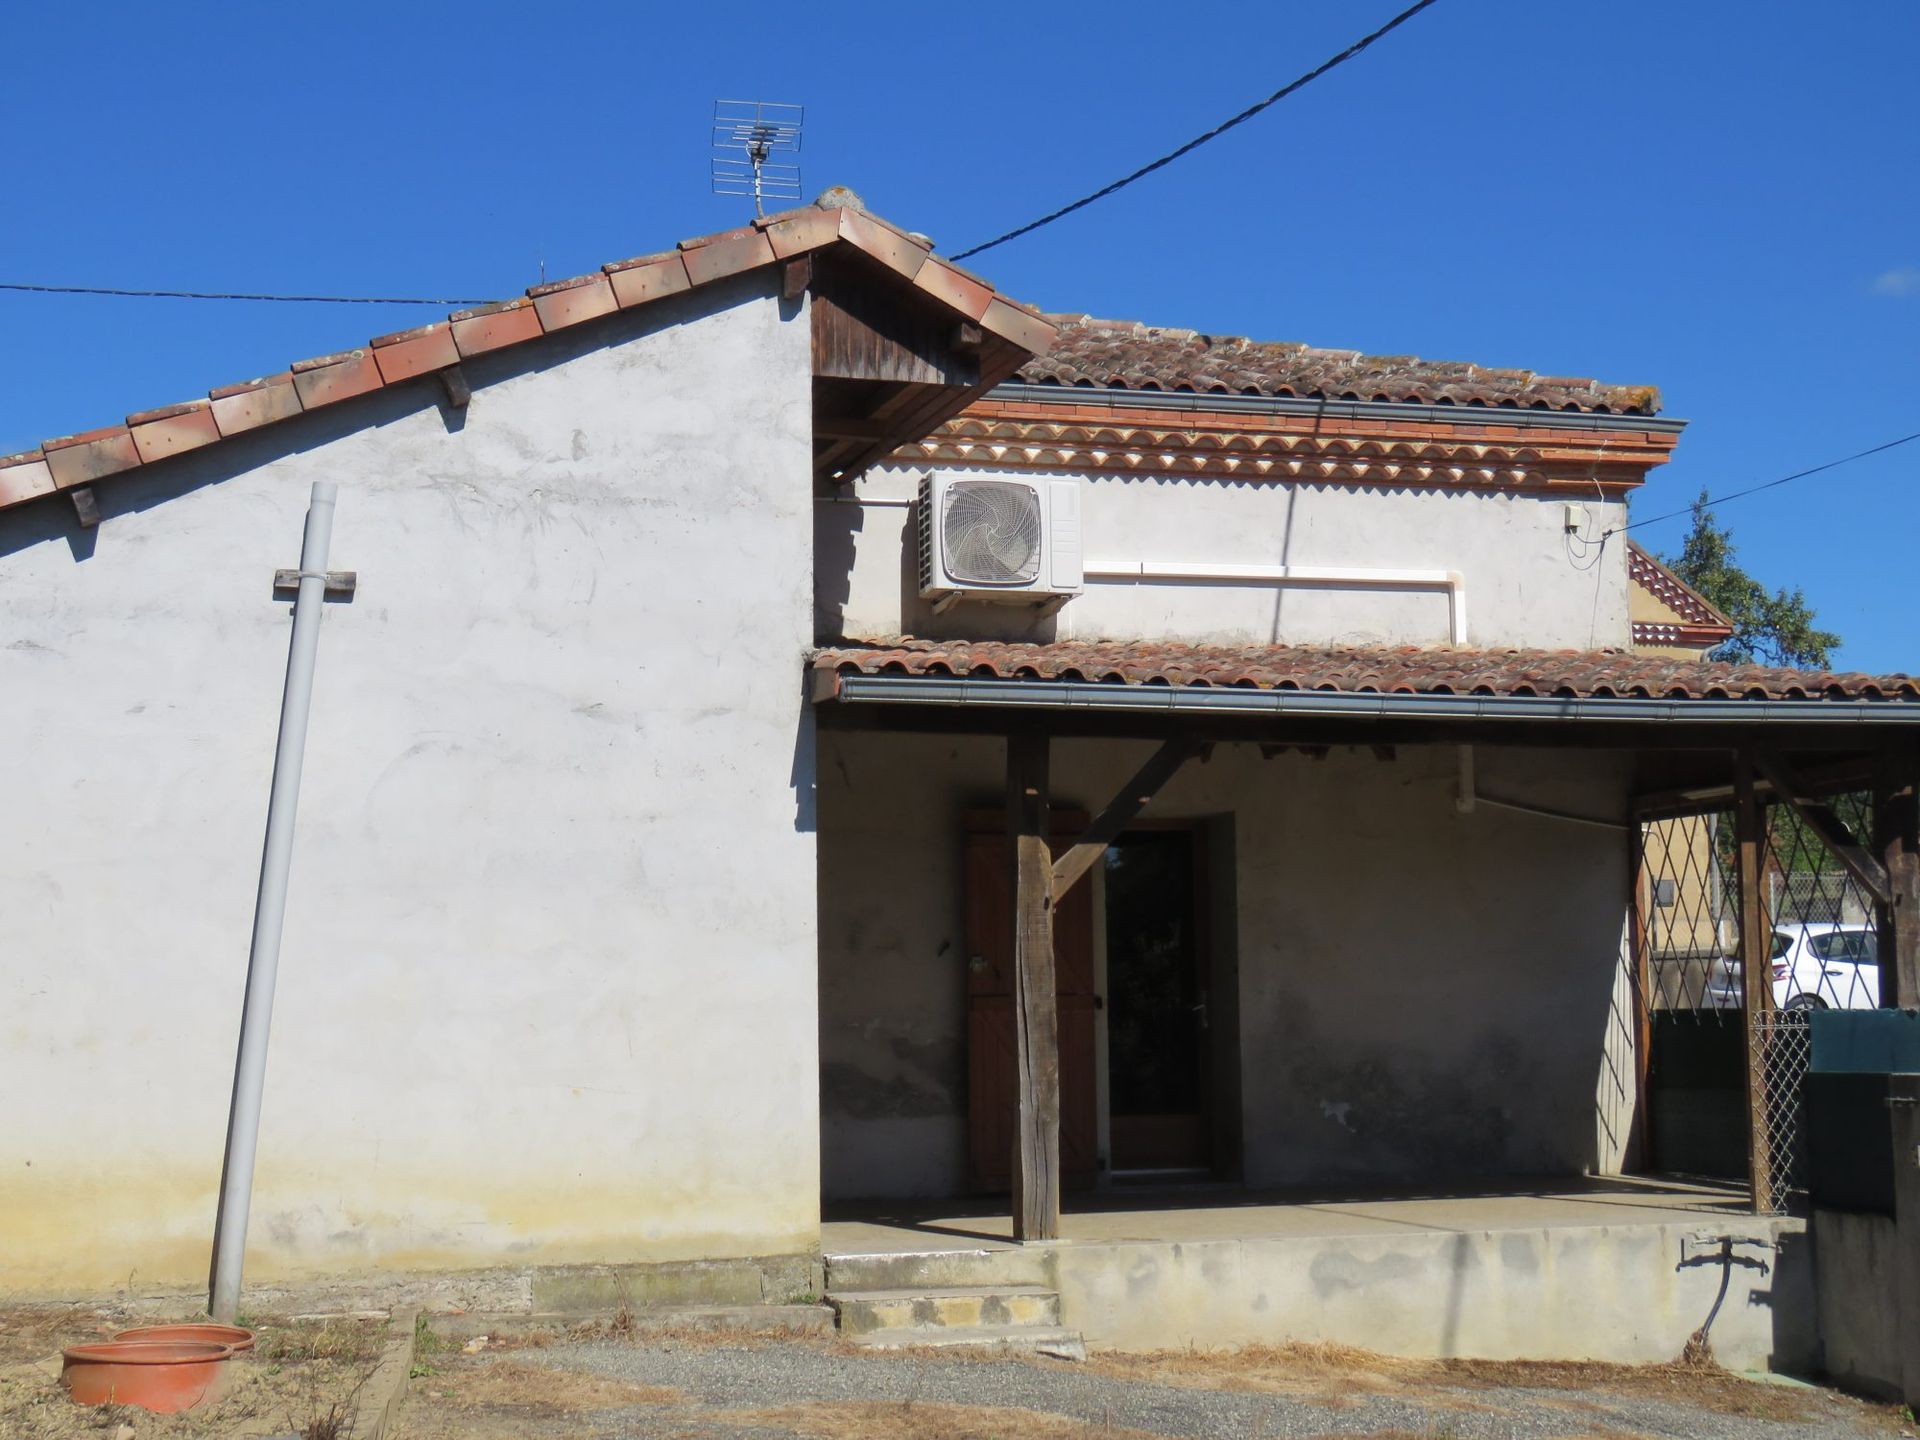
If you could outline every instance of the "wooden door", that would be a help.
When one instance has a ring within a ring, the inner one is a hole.
[[[1017,1063],[1012,995],[1012,901],[1009,851],[1002,821],[971,821],[966,836],[964,870],[968,1004],[969,1122],[969,1184],[977,1192],[1002,1192],[1010,1190],[1013,1148],[1017,1131]],[[1097,1177],[1092,884],[1083,880],[1065,898],[1054,918],[1061,1083],[1061,1162],[1063,1186],[1089,1188]],[[1084,828],[1085,816],[1057,814],[1054,818],[1053,850],[1062,851]]]
[[[1219,1046],[1212,1027],[1203,842],[1198,829],[1183,822],[1144,823],[1123,833],[1104,856],[1106,914],[1110,1156],[1113,1171],[1210,1170],[1214,1167],[1213,1075]]]

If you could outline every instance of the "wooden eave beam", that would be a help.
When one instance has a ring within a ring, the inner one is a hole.
[[[1198,741],[1185,737],[1174,737],[1163,743],[1074,842],[1052,865],[1052,898],[1056,908],[1076,883],[1099,861],[1123,829],[1132,822],[1188,759],[1208,748]]]
[[[1891,897],[1887,869],[1857,840],[1831,806],[1807,800],[1795,776],[1782,758],[1770,750],[1762,748],[1754,750],[1754,765],[1771,787],[1776,797],[1790,807],[1795,815],[1819,837],[1851,877],[1881,906],[1889,905]]]
[[[901,385],[863,417],[844,416],[816,421],[815,438],[832,442],[813,459],[816,477],[831,478],[836,470],[850,476],[880,462],[901,446],[927,437],[946,420],[957,415],[1011,377],[1030,356],[1028,352],[989,333],[979,351],[979,383],[972,386]],[[862,424],[872,426],[872,439],[844,433]]]

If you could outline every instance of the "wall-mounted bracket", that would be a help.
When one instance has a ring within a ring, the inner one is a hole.
[[[441,368],[436,374],[445,393],[446,401],[451,408],[464,409],[470,402],[472,393],[470,384],[458,363]]]
[[[327,571],[325,575],[324,599],[336,601],[350,601],[357,589],[357,571]],[[297,595],[301,574],[298,569],[283,568],[275,570],[273,584],[275,600],[291,599]]]

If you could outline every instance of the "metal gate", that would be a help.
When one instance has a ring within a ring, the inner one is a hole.
[[[1637,828],[1633,935],[1641,1024],[1642,1163],[1649,1169],[1750,1181],[1758,1211],[1782,1214],[1806,1182],[1801,1090],[1811,1059],[1810,1016],[1818,1010],[1876,1008],[1881,1001],[1876,904],[1835,847],[1870,832],[1870,797],[1850,792],[1828,798],[1819,809],[1825,836],[1795,807],[1777,798],[1756,797],[1757,853],[1742,857],[1736,810],[1731,807],[1643,820]],[[1767,953],[1752,958],[1742,952],[1742,872],[1756,876],[1760,912],[1754,929]],[[1762,979],[1749,989],[1747,964],[1764,966]]]

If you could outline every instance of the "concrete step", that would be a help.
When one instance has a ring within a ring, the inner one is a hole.
[[[935,1286],[1049,1286],[1053,1283],[1048,1250],[1034,1247],[947,1249],[905,1253],[839,1254],[825,1256],[827,1291],[865,1291]]]
[[[884,1329],[848,1336],[849,1341],[861,1347],[885,1350],[923,1348],[986,1351],[1045,1356],[1074,1361],[1086,1359],[1086,1345],[1080,1332],[1054,1326],[979,1326],[944,1329]]]
[[[825,1298],[837,1313],[841,1332],[853,1336],[883,1330],[937,1331],[988,1327],[1053,1327],[1060,1321],[1058,1292],[1035,1286],[944,1286],[901,1289],[830,1292]]]

